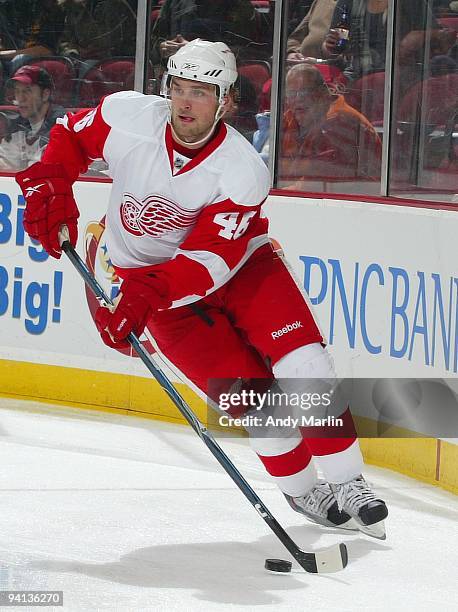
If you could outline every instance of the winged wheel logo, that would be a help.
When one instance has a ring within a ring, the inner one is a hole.
[[[123,202],[120,208],[120,215],[123,227],[131,234],[138,236],[148,235],[153,237],[157,237],[177,231],[185,229],[193,226],[200,211],[184,209],[176,203],[158,195],[150,195],[141,201],[137,200],[132,194],[124,194]]]

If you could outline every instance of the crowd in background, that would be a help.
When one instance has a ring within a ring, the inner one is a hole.
[[[347,182],[349,191],[360,183],[380,185],[382,144],[387,131],[384,111],[385,67],[388,30],[388,0],[288,0],[288,32],[281,96],[282,123],[277,164],[278,187],[314,191],[333,182]],[[133,87],[137,0],[0,0],[0,170],[19,170],[38,159],[54,121],[66,111],[94,105],[107,93]],[[392,163],[396,170],[393,180],[418,186],[422,177],[445,172],[456,176],[458,148],[458,67],[457,63],[458,1],[440,0],[404,0],[395,3],[394,78],[392,85]],[[148,93],[158,93],[161,76],[169,57],[190,40],[198,37],[226,42],[236,54],[240,73],[233,112],[225,119],[248,138],[265,159],[269,160],[271,66],[275,3],[264,0],[159,0],[153,2],[149,28]]]

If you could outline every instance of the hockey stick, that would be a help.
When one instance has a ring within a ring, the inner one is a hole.
[[[153,376],[172,400],[177,408],[227,473],[297,562],[309,573],[329,573],[338,571],[347,566],[348,556],[346,545],[341,543],[328,548],[310,552],[302,551],[278,522],[222,449],[208,430],[199,420],[188,405],[162,371],[156,365],[135,334],[130,333],[127,340]],[[108,298],[103,289],[69,241],[64,227],[61,232],[62,242],[62,249],[100,303],[105,306],[112,306],[113,302]]]

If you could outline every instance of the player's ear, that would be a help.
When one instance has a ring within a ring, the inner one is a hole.
[[[224,96],[223,101],[223,108],[225,113],[229,113],[234,109],[235,103],[234,97],[230,91],[229,93]]]

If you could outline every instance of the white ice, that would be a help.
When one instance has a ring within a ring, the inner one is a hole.
[[[458,539],[457,534],[458,498],[439,489],[384,470],[367,467],[366,477],[389,503],[388,537],[385,542],[311,525],[291,511],[244,440],[223,440],[223,447],[296,542],[305,550],[346,541],[350,559],[348,567],[337,575],[309,575],[295,565],[292,574],[274,575],[263,569],[267,557],[290,558],[287,552],[209,453],[204,444],[188,426],[2,398],[0,402],[0,500],[1,524],[0,590],[64,590],[64,608],[42,608],[55,611],[226,611],[346,611],[367,610],[440,611],[458,610]],[[38,608],[8,608],[34,611]]]

